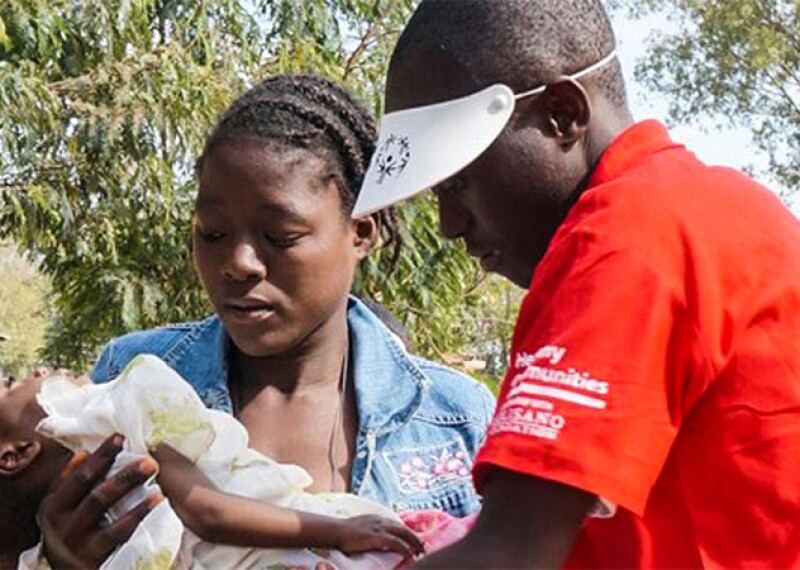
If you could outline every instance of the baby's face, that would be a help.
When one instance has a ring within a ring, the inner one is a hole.
[[[36,398],[44,378],[40,377],[34,377],[12,383],[7,377],[0,380],[0,441],[32,440],[37,439],[35,427],[44,416],[44,413],[38,404]]]

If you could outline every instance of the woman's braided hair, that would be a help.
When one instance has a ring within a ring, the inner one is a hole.
[[[196,163],[196,171],[200,172],[205,160],[217,145],[224,142],[254,139],[279,148],[303,148],[327,161],[331,169],[329,174],[335,180],[340,194],[343,214],[349,217],[355,202],[375,148],[377,133],[375,122],[370,112],[344,87],[325,78],[312,75],[277,75],[264,80],[240,96],[225,112],[207,138],[202,152]],[[384,247],[392,248],[392,267],[398,259],[401,240],[396,216],[392,207],[377,213]]]

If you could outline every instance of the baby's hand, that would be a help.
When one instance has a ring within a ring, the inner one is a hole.
[[[339,529],[339,536],[337,542],[337,548],[347,554],[371,551],[389,551],[398,553],[409,559],[425,551],[421,540],[409,529],[402,524],[387,518],[374,515],[364,515],[342,520]]]

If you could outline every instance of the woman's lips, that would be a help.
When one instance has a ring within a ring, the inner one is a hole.
[[[231,303],[226,305],[226,314],[233,320],[240,323],[247,324],[262,322],[272,317],[275,313],[274,309],[270,305],[264,304],[243,304]]]

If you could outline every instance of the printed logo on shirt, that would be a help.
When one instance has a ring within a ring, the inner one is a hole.
[[[566,419],[557,412],[556,406],[562,402],[595,409],[606,409],[610,387],[608,382],[594,378],[587,372],[574,369],[558,367],[567,352],[566,348],[547,344],[533,353],[521,352],[516,355],[513,366],[519,372],[512,378],[510,388],[499,408],[490,428],[490,434],[512,432],[555,440],[566,424]]]

